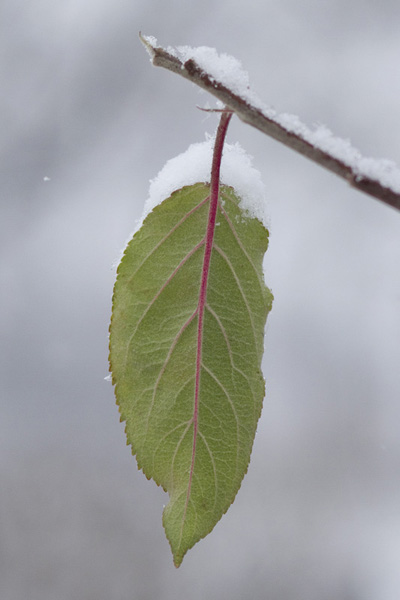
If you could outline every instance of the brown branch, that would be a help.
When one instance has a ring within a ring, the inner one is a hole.
[[[271,116],[252,104],[248,99],[237,94],[206,72],[192,59],[182,62],[178,56],[164,49],[153,44],[153,39],[139,35],[150,55],[153,65],[162,67],[182,76],[212,94],[234,112],[244,122],[251,125],[271,137],[303,155],[343,178],[355,188],[380,200],[390,206],[400,210],[400,193],[380,181],[369,174],[356,169],[353,165],[338,157],[307,139],[303,131],[294,131],[279,122],[279,116]],[[303,126],[304,130],[308,129]]]

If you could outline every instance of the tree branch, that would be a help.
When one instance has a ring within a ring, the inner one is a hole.
[[[346,141],[335,137],[324,126],[312,131],[295,117],[288,115],[280,115],[271,109],[262,105],[245,88],[239,92],[231,88],[236,87],[225,83],[203,66],[199,65],[193,58],[181,59],[177,50],[160,48],[155,39],[140,34],[140,38],[148,51],[153,65],[162,67],[182,76],[212,94],[234,112],[243,121],[343,178],[353,187],[380,200],[390,206],[400,210],[400,171],[392,161],[365,158]]]

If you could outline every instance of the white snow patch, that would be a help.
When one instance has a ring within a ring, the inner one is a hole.
[[[273,114],[269,113],[268,117],[274,120],[288,131],[291,131],[310,143],[315,147],[323,151],[342,162],[350,168],[358,179],[368,178],[376,181],[395,192],[400,194],[400,171],[396,164],[392,161],[387,159],[377,159],[363,156],[359,150],[352,146],[350,140],[337,137],[324,125],[319,125],[313,130],[303,124],[296,115],[284,114]]]
[[[205,142],[193,144],[183,153],[168,161],[156,177],[150,184],[149,197],[145,204],[141,222],[138,225],[136,230],[139,229],[145,218],[156,206],[166,199],[176,190],[188,185],[192,185],[199,182],[210,182],[212,157],[214,142],[214,137],[208,137]],[[261,179],[261,175],[252,165],[252,158],[237,144],[224,144],[220,176],[221,183],[232,187],[240,198],[240,206],[249,216],[258,218],[267,228],[269,221],[266,211],[266,199],[265,187]]]
[[[248,73],[244,70],[240,61],[231,55],[224,53],[218,54],[215,48],[205,46],[193,48],[189,46],[181,46],[176,48],[168,48],[168,52],[172,53],[184,63],[189,60],[194,60],[197,64],[205,73],[209,75],[210,79],[223,85],[237,95],[254,106],[262,110],[269,111],[268,107],[262,102],[255,93],[250,90],[249,77]]]
[[[183,63],[190,59],[194,60],[203,71],[210,75],[212,79],[221,83],[233,91],[238,94],[246,93],[249,89],[249,77],[247,72],[243,69],[239,60],[232,56],[225,53],[218,54],[215,48],[203,46],[194,48],[187,46],[182,46],[177,48],[177,52],[178,56]]]

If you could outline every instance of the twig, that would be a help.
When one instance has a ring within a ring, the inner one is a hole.
[[[193,58],[182,61],[177,54],[156,45],[156,39],[139,35],[150,55],[153,65],[162,67],[182,76],[209,92],[221,101],[229,108],[244,122],[249,124],[278,141],[289,147],[343,178],[355,188],[380,200],[386,204],[400,210],[400,173],[393,163],[386,161],[375,161],[371,159],[365,159],[345,141],[335,138],[328,132],[328,142],[333,142],[333,150],[320,147],[314,133],[297,120],[296,124],[279,122],[283,118],[271,110],[267,110],[258,107],[245,95],[240,95],[199,66]],[[344,152],[335,152],[334,142],[339,142],[343,145],[347,144],[346,150],[350,157],[350,161],[340,155]]]

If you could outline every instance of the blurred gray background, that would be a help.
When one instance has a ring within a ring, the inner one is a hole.
[[[0,7],[1,270],[0,275],[1,362],[0,481],[0,600],[122,600],[139,599],[398,600],[400,587],[400,215],[234,118],[227,141],[238,141],[253,157],[267,187],[272,236],[265,269],[276,300],[268,322],[264,363],[267,393],[249,471],[235,502],[213,533],[190,550],[179,570],[174,569],[160,519],[166,495],[141,474],[127,447],[107,374],[107,337],[116,259],[140,216],[150,181],[169,159],[214,131],[218,120],[195,109],[214,100],[174,74],[152,67],[138,39],[138,30],[157,37],[161,45],[209,45],[240,58],[259,97],[279,111],[295,113],[307,124],[323,123],[368,155],[400,162],[400,10],[398,0],[282,0],[278,1],[102,0],[3,0]]]

